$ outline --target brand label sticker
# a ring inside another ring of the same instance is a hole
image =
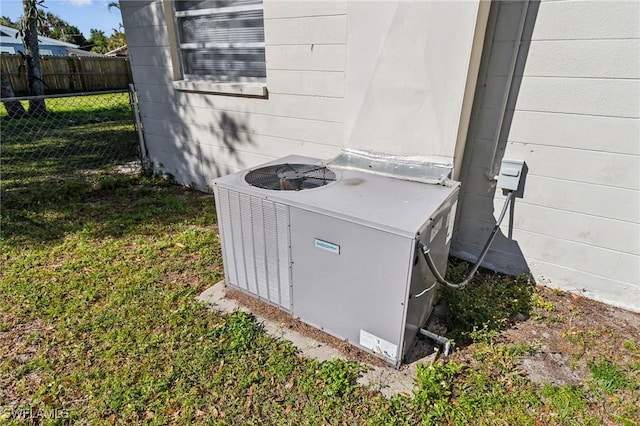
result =
[[[360,345],[368,349],[377,354],[385,356],[385,357],[393,360],[397,360],[397,345],[380,338],[372,334],[361,329],[360,332]]]
[[[314,238],[314,244],[316,248],[322,249],[338,255],[340,254],[340,246],[336,244],[335,244],[322,240],[316,238],[315,240]]]

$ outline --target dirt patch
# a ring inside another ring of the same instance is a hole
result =
[[[15,408],[25,402],[17,395],[15,383],[20,382],[34,393],[43,382],[39,372],[32,372],[22,375],[23,366],[33,358],[39,355],[41,351],[41,344],[44,336],[51,331],[52,327],[46,325],[43,321],[38,319],[25,323],[18,323],[16,317],[3,312],[0,317],[0,323],[3,331],[0,331],[0,364],[4,372],[0,377],[0,400],[8,407]]]
[[[581,383],[583,379],[579,373],[570,366],[568,357],[564,354],[560,353],[554,353],[540,352],[522,360],[522,369],[533,383],[543,384],[547,383],[556,385],[577,384]]]
[[[560,385],[581,383],[590,377],[588,362],[604,358],[621,365],[630,365],[640,360],[640,354],[630,347],[640,347],[640,314],[635,313],[594,301],[575,294],[562,292],[544,287],[537,288],[540,299],[528,320],[515,324],[503,333],[503,339],[508,343],[535,343],[540,346],[537,351],[522,361],[522,370],[534,382]]]

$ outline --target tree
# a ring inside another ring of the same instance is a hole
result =
[[[6,110],[9,118],[19,118],[24,116],[26,112],[20,101],[3,101]],[[9,80],[5,77],[4,73],[0,73],[0,98],[11,98],[15,96],[13,89]],[[13,22],[9,17],[1,16],[0,19],[0,25],[18,29],[19,27],[19,23]]]
[[[119,30],[114,29],[112,34],[109,38],[107,44],[108,52],[113,50],[127,45],[127,42],[125,34]]]
[[[91,46],[91,51],[99,53],[105,53],[109,51],[107,47],[108,39],[103,30],[93,29],[90,29],[90,36],[87,43]]]
[[[104,54],[110,51],[126,45],[127,43],[125,34],[119,30],[113,28],[113,34],[107,38],[103,30],[91,29],[90,32],[90,37],[87,42],[91,47],[91,51]]]
[[[52,33],[51,37],[65,42],[76,44],[82,47],[86,45],[88,41],[77,27],[72,25],[67,24],[65,25],[54,29]]]
[[[9,118],[20,118],[27,114],[20,101],[2,101],[5,107]],[[11,85],[9,81],[5,78],[4,74],[0,74],[0,97],[5,98],[10,98],[15,96]]]
[[[38,6],[42,5],[44,0],[23,0],[24,14],[22,18],[19,33],[22,38],[25,49],[25,56],[27,79],[28,91],[31,96],[37,96],[44,95],[44,82],[42,78],[42,72],[39,49],[37,28],[42,19],[38,12]],[[29,114],[36,115],[44,113],[46,110],[44,99],[29,100]]]
[[[87,41],[85,37],[77,27],[69,24],[69,23],[57,15],[50,12],[45,13],[41,10],[38,10],[39,16],[38,31],[41,35],[70,43],[76,44],[82,47],[86,45]]]
[[[0,16],[0,25],[1,25],[17,29],[19,28],[19,23],[14,22],[8,17],[4,16]]]
[[[50,12],[45,12],[40,10],[38,11],[40,18],[38,28],[39,33],[44,36],[54,38],[54,34],[55,30],[68,26],[68,23],[58,16]]]

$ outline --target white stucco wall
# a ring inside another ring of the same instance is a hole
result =
[[[344,147],[400,154],[422,155],[440,162],[453,163],[455,143],[461,119],[469,119],[461,116],[479,6],[479,2],[395,1],[371,2],[349,1],[348,12],[347,64],[345,106]]]
[[[515,274],[530,269],[537,281],[548,285],[582,293],[590,297],[640,311],[640,121],[640,2],[543,1],[530,7],[502,140],[498,146],[498,161],[503,157],[526,161],[528,172],[522,197],[517,200],[510,224],[506,223],[485,264],[495,269]],[[503,205],[504,197],[485,176],[490,166],[500,102],[506,85],[508,64],[513,53],[521,4],[507,2],[498,10],[496,31],[482,70],[464,162],[463,187],[453,253],[471,259],[478,252]]]

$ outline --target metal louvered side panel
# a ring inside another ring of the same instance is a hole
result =
[[[247,290],[253,294],[258,295],[255,265],[255,260],[253,234],[254,235],[251,211],[251,203],[250,196],[246,194],[239,194],[240,202],[240,213],[242,228],[243,254],[244,263],[246,274]]]
[[[220,215],[219,221],[221,230],[226,279],[228,284],[238,287],[257,297],[268,301],[289,312],[291,311],[290,264],[291,260],[290,253],[289,216],[288,206],[246,194],[218,187],[217,190]]]
[[[285,309],[290,310],[291,306],[290,266],[291,262],[290,255],[290,243],[289,214],[288,207],[281,204],[275,204],[276,222],[276,230],[278,258],[279,284],[280,299],[278,304]]]
[[[238,285],[238,278],[236,264],[234,244],[232,222],[232,215],[230,209],[231,204],[228,190],[223,188],[218,188],[218,205],[220,217],[218,221],[220,228],[222,239],[223,256],[225,267],[225,277],[228,283],[235,285]]]
[[[231,236],[233,247],[233,260],[237,278],[236,282],[230,283],[244,289],[248,290],[246,278],[246,274],[243,250],[242,225],[241,218],[241,210],[239,194],[233,191],[228,191],[229,199],[229,217],[227,218],[231,223]]]
[[[265,230],[269,230],[265,234],[266,256],[266,276],[268,285],[269,299],[274,304],[280,305],[279,273],[278,252],[278,245],[276,221],[276,206],[274,202],[266,200],[262,200],[262,204]],[[288,309],[288,306],[284,309]]]
[[[253,236],[253,243],[255,259],[255,267],[257,287],[258,296],[263,299],[270,300],[269,295],[267,282],[266,261],[265,236],[266,229],[264,222],[264,217],[262,205],[262,200],[256,197],[251,197],[250,201],[251,207],[252,228]]]

